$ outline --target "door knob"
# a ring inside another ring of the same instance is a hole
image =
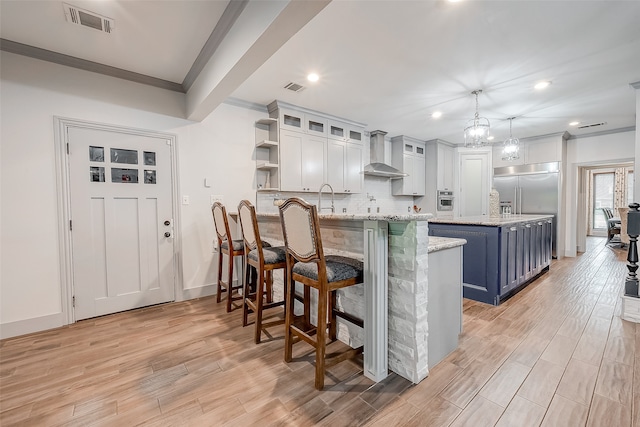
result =
[[[165,226],[170,226],[170,222],[169,220],[165,220],[164,223]]]
[[[168,238],[171,237],[171,233],[167,231],[167,232],[164,233],[164,236]]]

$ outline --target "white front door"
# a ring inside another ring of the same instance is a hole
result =
[[[69,127],[67,132],[69,176],[73,286],[76,320],[88,318],[174,300],[174,241],[173,237],[171,145],[168,139],[105,130],[76,127]]]

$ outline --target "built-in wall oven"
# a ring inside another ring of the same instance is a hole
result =
[[[453,191],[437,191],[437,211],[453,211],[453,206],[454,200]]]

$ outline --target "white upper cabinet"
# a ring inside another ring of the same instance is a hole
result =
[[[317,192],[323,183],[328,182],[336,193],[362,193],[364,179],[362,174],[363,162],[363,152],[364,126],[347,120],[340,120],[331,116],[317,113],[275,100],[268,106],[269,114],[278,124],[279,136],[276,147],[277,158],[273,158],[265,148],[256,155],[263,159],[268,157],[270,165],[278,165],[277,177],[280,191]],[[260,179],[264,180],[265,172],[260,174]],[[274,186],[273,178],[271,178],[270,187]],[[265,164],[259,163],[265,168]]]
[[[346,142],[342,140],[329,138],[327,145],[327,181],[331,186],[335,193],[346,192],[347,185],[346,180],[346,159],[347,155]]]
[[[364,183],[364,175],[362,174],[363,164],[363,148],[362,144],[347,142],[346,149],[345,176],[345,192],[350,193],[360,193],[363,191]]]
[[[318,191],[320,187],[325,181],[325,153],[326,139],[312,135],[282,130],[280,133],[280,175],[281,179],[280,190],[285,191],[311,192]]]
[[[328,125],[327,170],[327,181],[332,187],[336,193],[340,192],[347,193],[358,193],[362,192],[364,177],[362,173],[363,163],[363,147],[362,142],[364,131],[362,128],[356,127],[339,121],[329,120]]]
[[[426,166],[425,159],[426,147],[425,142],[404,136],[398,136],[391,139],[392,145],[392,163],[394,167],[408,174],[409,176],[402,178],[392,180],[392,195],[424,196],[426,183]]]
[[[364,139],[364,130],[362,127],[351,125],[343,122],[332,120],[328,120],[328,138],[346,141],[348,142],[361,144]]]
[[[562,162],[565,155],[567,133],[564,132],[539,138],[535,138],[524,140],[520,140],[520,155],[518,159],[512,161],[502,160],[502,144],[497,144],[493,146],[493,167],[499,167],[529,164],[556,162]]]
[[[328,120],[322,117],[309,114],[304,114],[305,126],[305,131],[306,133],[318,136],[327,137],[327,124]]]
[[[280,129],[300,132],[304,132],[305,127],[304,120],[304,113],[298,112],[293,110],[285,109],[278,109],[279,114]]]
[[[280,129],[311,134],[313,135],[327,137],[328,133],[327,128],[328,119],[320,116],[283,108],[279,110]]]

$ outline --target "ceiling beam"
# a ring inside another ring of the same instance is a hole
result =
[[[200,73],[226,36],[247,5],[249,0],[231,0],[228,4],[220,19],[185,77],[182,84],[185,92],[189,90]]]
[[[202,121],[230,95],[267,60],[293,36],[327,6],[332,0],[317,0],[313,1],[293,0],[286,2],[266,2],[250,0],[243,11],[195,80],[187,92],[187,111],[186,115],[189,120]]]

